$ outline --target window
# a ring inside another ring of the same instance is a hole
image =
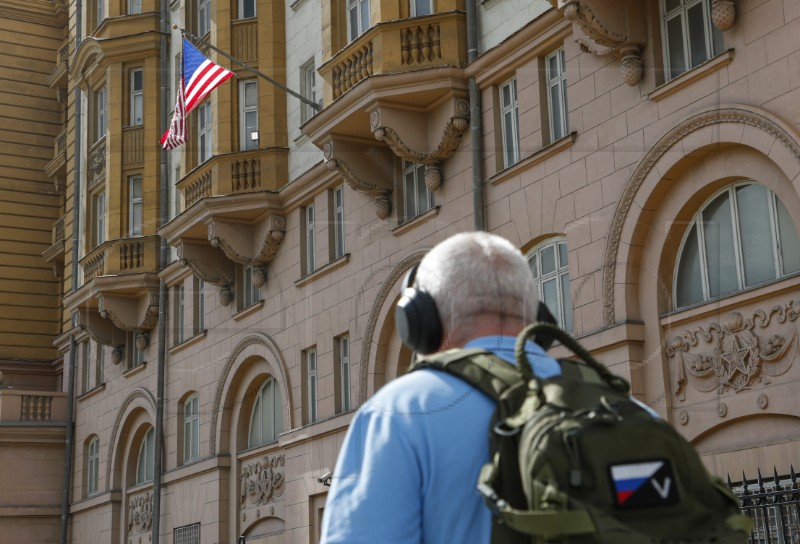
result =
[[[106,17],[105,12],[105,0],[96,0],[96,26],[99,26],[103,22]]]
[[[253,447],[276,441],[279,434],[283,429],[281,392],[275,379],[269,378],[259,390],[254,405],[250,425],[248,446]]]
[[[175,528],[173,540],[174,544],[200,544],[200,523],[196,523],[194,524]]]
[[[129,193],[128,226],[129,236],[142,236],[142,217],[143,209],[142,186],[142,175],[129,176]]]
[[[142,334],[132,331],[128,331],[126,334],[126,360],[127,370],[135,368],[145,363],[145,352],[138,349],[135,342],[137,334]]]
[[[546,73],[550,142],[554,142],[566,136],[568,131],[567,94],[567,87],[565,63],[565,50],[561,48],[546,57]]]
[[[94,245],[97,246],[105,242],[105,227],[106,207],[105,194],[104,192],[100,192],[93,197],[94,223]]]
[[[201,38],[210,32],[210,12],[211,8],[210,4],[210,0],[197,0],[197,26],[198,34]]]
[[[209,101],[206,101],[197,108],[198,112],[198,151],[199,153],[198,157],[199,163],[205,162],[212,157],[212,124],[211,105]]]
[[[795,226],[784,205],[769,189],[755,182],[746,182],[732,185],[715,195],[694,217],[683,240],[676,267],[673,292],[675,307],[680,308],[726,295],[800,271],[800,242]]]
[[[313,58],[300,67],[300,91],[302,96],[317,104],[315,78],[315,66]],[[301,123],[308,121],[315,113],[315,109],[306,103],[301,102]]]
[[[185,290],[183,284],[179,284],[175,288],[175,345],[182,343],[185,339]]]
[[[107,129],[107,114],[106,110],[107,106],[107,91],[105,86],[94,93],[95,132],[95,142],[105,136]]]
[[[99,343],[95,343],[95,386],[101,386],[104,382],[104,353],[105,349],[103,345]]]
[[[135,69],[130,71],[130,115],[129,122],[130,126],[141,126],[143,123],[143,69]]]
[[[239,298],[239,309],[241,310],[249,307],[259,302],[260,300],[260,290],[253,285],[253,270],[254,266],[251,264],[246,265],[239,265],[239,282],[240,286],[238,290]]]
[[[205,330],[204,316],[205,312],[205,281],[195,277],[193,280],[194,286],[194,302],[193,307],[194,311],[193,320],[193,333],[198,334]]]
[[[348,41],[352,41],[365,32],[370,27],[370,4],[369,0],[348,0]]]
[[[528,258],[537,288],[539,299],[545,303],[550,311],[556,318],[559,326],[568,331],[572,332],[572,311],[569,280],[567,243],[562,239],[547,241],[536,248],[529,254]]]
[[[315,226],[314,221],[314,204],[309,204],[303,208],[305,234],[303,238],[304,259],[305,263],[304,270],[306,275],[311,273],[316,269],[315,264],[315,241],[314,230]]]
[[[332,261],[345,255],[345,232],[344,201],[344,186],[340,185],[332,190],[332,218],[331,223],[333,227],[330,232],[332,236],[331,247],[333,250]]]
[[[95,436],[88,444],[86,451],[86,487],[87,497],[98,492],[99,468],[99,439]]]
[[[189,462],[199,458],[199,396],[195,394],[184,402],[184,423],[183,446],[183,462]]]
[[[240,150],[244,151],[258,148],[259,144],[258,105],[258,82],[255,80],[240,81]]]
[[[128,14],[138,14],[142,13],[142,0],[128,0]]]
[[[239,13],[238,15],[240,19],[245,19],[252,18],[256,17],[256,0],[239,0]]]
[[[666,79],[670,80],[708,60],[723,50],[723,42],[722,33],[712,25],[710,14],[710,0],[661,0],[662,17],[662,34],[664,45],[664,58]]]
[[[337,413],[347,412],[351,409],[350,388],[350,356],[349,335],[344,335],[335,339],[335,376],[336,398],[335,407]]]
[[[501,120],[500,121],[502,138],[503,154],[503,166],[508,167],[518,162],[520,153],[519,146],[518,114],[517,95],[516,78],[513,78],[500,85],[499,93],[500,91]]]
[[[316,349],[311,348],[303,352],[303,364],[305,372],[305,422],[308,424],[316,422],[317,418],[317,355]]]
[[[433,192],[429,191],[425,183],[425,165],[403,161],[403,185],[404,219],[407,221],[426,212],[434,207],[434,197]]]
[[[433,0],[410,0],[411,16],[415,17],[433,14],[433,5],[432,7]]]
[[[141,445],[138,457],[135,485],[151,481],[154,479],[154,453],[155,437],[154,428],[150,427],[146,433]]]

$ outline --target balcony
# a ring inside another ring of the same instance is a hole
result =
[[[348,45],[318,70],[325,81],[325,103],[329,105],[306,123],[301,129],[324,153],[327,167],[339,173],[352,188],[372,198],[378,218],[386,218],[390,214],[394,157],[425,165],[426,184],[431,191],[437,191],[442,181],[441,166],[458,148],[469,119],[467,80],[463,67],[466,63],[466,32],[464,11],[457,10],[420,17],[379,23]]]
[[[88,281],[92,278],[99,276],[145,273],[157,273],[159,266],[159,237],[154,235],[134,238],[126,238],[109,241],[97,247],[85,256],[80,262],[84,275],[84,281]]]
[[[66,168],[67,156],[66,152],[67,132],[66,128],[58,134],[54,140],[54,149],[53,158],[45,167],[45,173],[51,178],[64,178],[66,175]]]
[[[122,140],[123,144],[122,147],[122,165],[123,169],[136,168],[141,167],[144,162],[144,130],[142,126],[134,126],[130,127],[123,127]]]
[[[44,251],[42,255],[46,262],[53,263],[54,271],[60,277],[58,273],[63,265],[64,257],[65,223],[65,219],[63,216],[55,222],[52,227],[52,232],[51,236],[52,242],[49,248]]]
[[[66,88],[68,79],[67,76],[69,69],[69,39],[62,44],[62,45],[57,52],[56,57],[56,65],[54,69],[48,77],[48,84],[51,88],[56,87]]]
[[[269,190],[276,190],[286,184],[288,154],[286,148],[273,148],[218,155],[198,166],[180,181],[177,186],[183,197],[185,210],[203,198],[221,195],[231,195]]]
[[[62,392],[38,391],[0,389],[0,425],[13,422],[36,423],[65,422],[66,418],[67,394]]]

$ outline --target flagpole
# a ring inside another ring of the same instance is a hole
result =
[[[212,49],[226,58],[268,81],[274,85],[295,97],[307,105],[311,107],[316,111],[320,111],[322,107],[307,98],[283,85],[277,81],[256,69],[239,60],[205,40],[174,24],[173,29],[180,31],[182,35],[186,35],[195,41],[200,43]]]

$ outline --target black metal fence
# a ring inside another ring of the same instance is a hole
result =
[[[759,468],[756,480],[748,480],[743,472],[741,481],[733,482],[728,476],[728,485],[740,501],[741,512],[753,520],[754,526],[748,542],[752,544],[800,544],[800,483],[792,465],[789,475],[779,476],[774,466],[772,478],[763,478]]]

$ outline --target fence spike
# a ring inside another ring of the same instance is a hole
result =
[[[773,468],[773,477],[774,483],[777,489],[779,486],[779,478],[776,467],[774,465]]]
[[[733,484],[731,480],[730,475],[729,473],[726,473],[726,478],[728,487],[731,489],[733,489]]]
[[[765,490],[763,484],[763,477],[760,471],[760,466],[757,470],[757,475],[758,473],[757,481],[760,494],[761,493],[765,493]]]

